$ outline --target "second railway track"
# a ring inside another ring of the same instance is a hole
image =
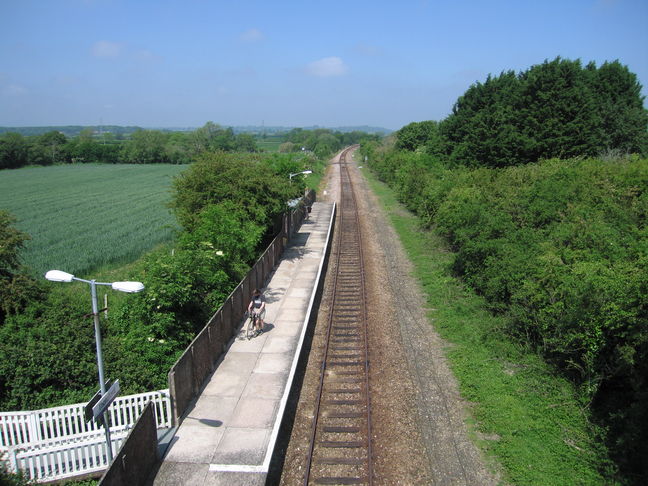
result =
[[[338,210],[337,239],[336,249],[332,259],[335,263],[334,290],[327,326],[327,335],[323,361],[321,365],[315,412],[311,430],[304,485],[319,484],[358,484],[373,485],[373,474],[371,432],[371,402],[369,384],[369,369],[367,325],[367,303],[362,242],[357,205],[347,163],[349,148],[340,155],[341,202]]]

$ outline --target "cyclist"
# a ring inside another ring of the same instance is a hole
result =
[[[254,312],[258,317],[256,323],[256,334],[262,334],[264,326],[264,321],[266,305],[265,297],[259,289],[254,289],[251,300],[248,306],[248,311],[251,315]]]

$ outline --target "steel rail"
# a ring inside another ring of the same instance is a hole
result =
[[[303,485],[316,484],[373,484],[373,475],[371,435],[371,403],[369,386],[368,325],[362,239],[356,200],[346,158],[352,146],[340,154],[341,199],[334,257],[335,267],[332,284],[334,289],[327,325],[324,355],[320,368],[320,374]]]

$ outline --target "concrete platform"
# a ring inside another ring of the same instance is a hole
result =
[[[278,266],[263,291],[266,297],[265,333],[248,341],[240,330],[214,372],[205,383],[202,393],[191,407],[172,439],[162,463],[151,483],[155,485],[208,485],[213,486],[264,485],[313,304],[324,261],[332,225],[333,204],[316,202],[309,217],[293,237]]]

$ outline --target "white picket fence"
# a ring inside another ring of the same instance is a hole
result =
[[[7,463],[12,471],[22,470],[28,478],[40,481],[50,481],[100,471],[108,467],[104,429],[93,420],[86,422],[84,414],[85,403],[32,411],[8,412],[0,412],[0,454],[2,460]],[[117,397],[109,409],[112,448],[115,455],[145,406],[150,401],[154,402],[157,428],[172,428],[172,416],[169,389],[132,395]]]

